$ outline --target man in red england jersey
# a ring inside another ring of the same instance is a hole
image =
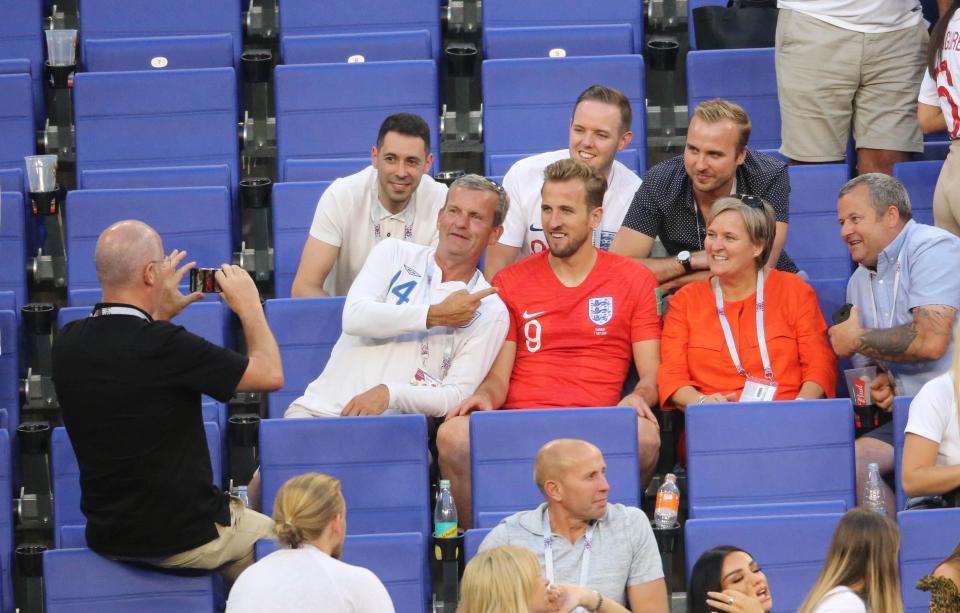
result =
[[[462,523],[469,524],[471,516],[468,413],[476,410],[578,407],[631,406],[637,410],[641,477],[644,487],[653,475],[659,453],[659,427],[650,407],[657,401],[656,378],[659,361],[660,320],[657,311],[656,282],[649,269],[627,258],[595,248],[589,238],[601,221],[606,179],[589,165],[571,158],[554,162],[544,170],[541,217],[549,250],[526,258],[500,271],[492,281],[510,314],[510,324],[503,347],[486,377],[474,393],[448,414],[437,435],[441,473],[450,480]],[[635,390],[621,400],[620,393],[633,357],[640,378]]]

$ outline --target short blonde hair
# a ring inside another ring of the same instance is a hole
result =
[[[282,485],[275,499],[273,513],[278,541],[282,544],[292,548],[297,548],[304,543],[314,542],[337,515],[343,515],[345,511],[345,502],[341,492],[340,481],[334,477],[314,472],[310,472],[291,478]]]
[[[602,206],[604,195],[607,189],[607,180],[598,170],[583,162],[569,158],[565,158],[548,165],[544,170],[544,184],[551,182],[563,182],[576,179],[582,181],[585,188],[588,212]]]
[[[534,554],[527,549],[513,546],[502,546],[478,552],[467,565],[462,578],[460,603],[456,613],[528,613],[528,607],[541,575],[539,562]]]
[[[755,260],[757,270],[766,265],[773,249],[776,227],[774,212],[770,204],[764,200],[753,196],[743,196],[744,199],[755,198],[761,206],[750,206],[738,197],[725,197],[717,200],[713,205],[706,223],[708,228],[719,214],[729,211],[734,211],[740,214],[746,228],[748,237],[752,244],[763,248]]]
[[[752,130],[752,126],[749,117],[743,108],[736,104],[722,99],[712,99],[701,102],[694,110],[693,116],[706,123],[716,123],[728,119],[737,125],[739,132],[739,137],[736,150],[738,154],[746,147]]]

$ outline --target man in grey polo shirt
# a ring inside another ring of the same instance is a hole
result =
[[[664,613],[668,611],[667,594],[659,553],[649,521],[639,508],[607,503],[609,485],[605,477],[605,462],[599,449],[586,441],[574,439],[558,439],[545,444],[537,454],[534,474],[536,483],[547,501],[533,510],[518,513],[506,518],[490,532],[480,545],[480,550],[506,545],[525,547],[537,554],[546,577],[553,583],[579,584],[597,591],[605,599],[628,605],[633,613]]]
[[[847,301],[854,306],[847,321],[828,329],[834,351],[841,357],[851,357],[855,366],[876,365],[881,372],[871,384],[873,402],[885,411],[891,411],[893,396],[914,396],[926,382],[949,369],[954,349],[953,327],[960,300],[960,275],[956,275],[956,266],[960,261],[960,239],[941,229],[913,221],[908,194],[899,181],[885,174],[869,173],[850,180],[840,191],[838,207],[841,235],[858,267],[848,282]],[[890,474],[894,468],[893,428],[891,421],[856,440],[858,503],[865,483],[868,463],[878,462],[882,474]],[[886,496],[889,515],[894,512],[894,494],[888,489]]]

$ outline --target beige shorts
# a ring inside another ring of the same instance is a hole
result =
[[[285,411],[283,417],[298,419],[303,418],[326,417],[338,417],[338,414],[319,412],[300,404],[292,402]]]
[[[922,152],[922,139],[917,120],[917,97],[925,62],[928,34],[923,24],[889,33],[866,34],[841,28],[793,10],[780,9],[776,34],[776,69],[781,118],[782,154],[794,160],[806,162],[828,162],[844,160],[852,124],[856,147],[907,152]]]

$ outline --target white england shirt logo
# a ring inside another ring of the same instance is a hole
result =
[[[588,301],[588,315],[590,320],[595,324],[599,326],[605,325],[612,319],[614,310],[613,297],[602,297],[600,298],[590,298]]]

